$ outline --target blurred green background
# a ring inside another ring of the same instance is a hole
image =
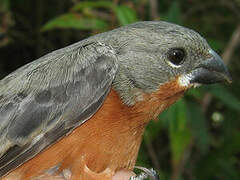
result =
[[[152,167],[158,171],[162,180],[176,180],[180,179],[193,180],[240,180],[240,174],[240,68],[240,0],[128,0],[101,1],[79,0],[0,0],[0,79],[17,68],[47,53],[68,45],[92,35],[140,20],[163,20],[176,23],[194,29],[204,36],[213,48],[221,55],[231,71],[234,82],[230,85],[213,85],[189,90],[186,95],[173,106],[159,116],[159,121],[153,121],[148,125],[140,151],[137,165],[148,167]]]

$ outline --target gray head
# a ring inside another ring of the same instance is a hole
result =
[[[179,83],[184,86],[189,87],[197,83],[201,83],[205,84],[226,81],[230,81],[229,74],[221,59],[210,47],[204,38],[194,31],[184,27],[170,23],[159,21],[149,21],[147,22],[139,22],[105,33],[96,36],[106,43],[111,45],[116,50],[118,57],[119,70],[114,83],[114,87],[121,95],[124,101],[129,104],[134,104],[134,100],[136,89],[147,93],[156,91],[165,83],[179,78]]]

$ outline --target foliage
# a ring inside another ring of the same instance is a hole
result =
[[[102,32],[140,20],[164,20],[180,24],[196,30],[206,37],[211,46],[220,53],[230,51],[227,46],[240,18],[239,10],[240,4],[238,0],[222,0],[217,3],[213,0],[206,1],[198,0],[176,0],[172,1],[164,0],[132,0],[126,1],[122,0],[106,1],[74,0],[70,1],[64,0],[59,1],[55,0],[48,1],[38,0],[34,1],[28,0],[0,0],[0,7],[0,72],[1,78],[18,67],[54,49],[60,48],[96,33]],[[158,169],[162,180],[167,179],[194,179],[198,180],[207,179],[240,179],[240,109],[240,95],[239,91],[240,85],[239,77],[240,67],[239,59],[240,55],[239,45],[233,51],[229,65],[234,81],[230,86],[222,85],[208,86],[189,90],[185,97],[159,116],[159,121],[151,122],[147,127],[137,164]]]
[[[116,16],[118,21],[119,21],[119,24],[124,25],[134,22],[138,21],[137,20],[136,12],[132,9],[127,6],[123,5],[115,5],[115,3],[110,1],[99,1],[93,2],[89,1],[82,1],[84,2],[80,2],[73,6],[73,7],[69,13],[62,15],[49,21],[43,28],[44,31],[49,30],[56,28],[74,28],[84,30],[90,30],[99,29],[106,30],[107,24],[104,20],[98,17],[91,12],[93,9],[102,8],[104,9],[113,11]]]

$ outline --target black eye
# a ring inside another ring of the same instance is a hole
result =
[[[183,61],[185,57],[185,51],[183,49],[179,48],[173,48],[175,49],[170,49],[168,53],[168,58],[171,63],[175,65],[180,65]]]

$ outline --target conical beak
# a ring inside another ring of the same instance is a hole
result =
[[[217,53],[212,50],[210,50],[211,57],[200,64],[192,71],[192,77],[190,82],[193,83],[208,84],[224,82],[231,83],[232,81],[230,74],[227,68],[224,64],[223,60],[221,58]]]

